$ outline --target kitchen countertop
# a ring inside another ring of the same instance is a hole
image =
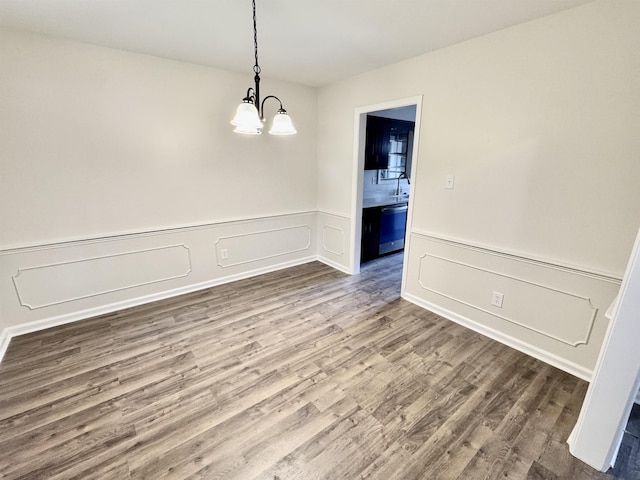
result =
[[[396,197],[395,195],[389,196],[390,195],[384,196],[368,197],[363,199],[363,208],[370,208],[375,207],[392,205],[399,204],[407,204],[409,200],[409,196],[404,194]]]

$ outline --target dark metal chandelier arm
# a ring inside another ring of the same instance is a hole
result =
[[[254,90],[254,105],[258,108],[260,104],[260,76],[256,73],[254,80],[255,87]]]
[[[283,107],[281,100],[276,96],[272,95],[269,95],[264,98],[261,103],[259,113],[262,119],[264,119],[264,104],[267,99],[271,98],[276,99],[279,103],[280,106],[278,110],[278,113],[286,113],[286,111]]]
[[[256,93],[254,89],[255,88],[249,87],[251,88],[248,88],[246,96],[243,98],[243,102],[250,103],[254,103],[255,105]]]

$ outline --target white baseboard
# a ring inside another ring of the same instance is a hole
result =
[[[8,328],[0,332],[0,362],[1,362],[8,347],[12,337],[13,336],[8,333]]]
[[[503,333],[488,327],[477,322],[405,292],[401,295],[404,299],[435,313],[445,318],[477,332],[553,366],[584,380],[590,381],[594,372],[581,366],[550,353]]]
[[[318,256],[316,260],[344,273],[351,275],[352,274],[347,267],[344,266],[327,258],[322,256]]]
[[[0,363],[3,358],[13,337],[46,329],[94,317],[172,297],[177,296],[255,276],[319,260],[335,268],[340,269],[336,266],[330,264],[314,255],[257,269],[219,278],[209,281],[178,288],[119,302],[108,304],[98,307],[79,311],[9,327],[0,332]]]

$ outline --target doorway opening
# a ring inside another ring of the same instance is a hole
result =
[[[355,274],[359,273],[361,263],[380,257],[408,250],[410,242],[411,215],[416,184],[417,158],[422,96],[418,96],[355,109],[354,175],[351,237],[352,241],[351,272]],[[401,290],[404,291],[407,255],[394,255],[403,265]]]

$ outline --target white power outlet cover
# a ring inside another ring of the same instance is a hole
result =
[[[448,189],[452,189],[454,188],[455,176],[453,175],[446,175],[445,180],[445,188]]]
[[[222,259],[228,259],[228,249],[225,248],[220,250],[221,258]]]
[[[503,293],[494,291],[492,295],[491,304],[499,308],[502,308],[504,298],[504,294]]]

